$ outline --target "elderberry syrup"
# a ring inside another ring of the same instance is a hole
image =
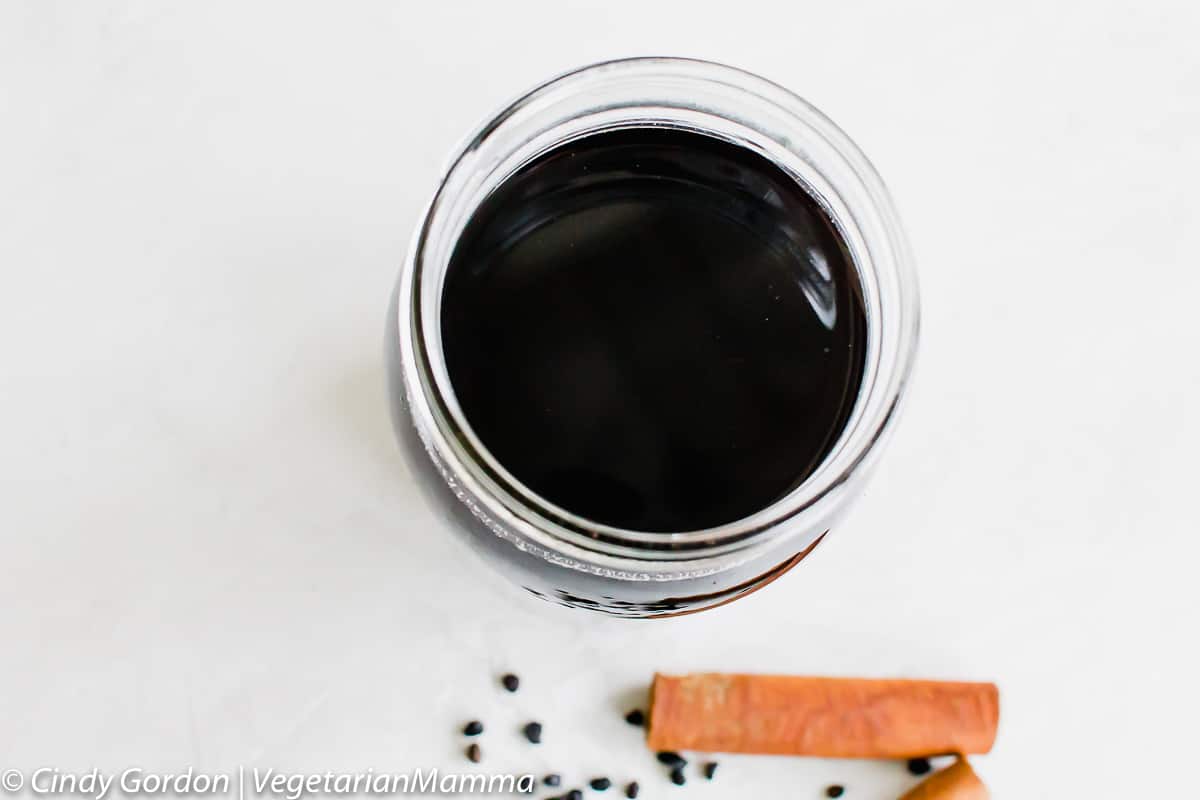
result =
[[[705,134],[647,127],[595,134],[552,149],[507,179],[471,217],[450,262],[442,298],[442,337],[451,382],[467,422],[500,465],[529,489],[567,512],[608,525],[642,531],[694,531],[732,522],[763,509],[804,480],[822,460],[844,425],[856,397],[864,363],[865,317],[855,267],[836,228],[820,205],[788,174],[760,154]]]
[[[528,593],[561,605],[632,617],[673,615],[720,605],[754,591],[790,569],[822,539],[861,487],[896,416],[915,350],[918,303],[906,245],[882,183],[857,148],[819,112],[777,85],[727,66],[677,59],[632,59],[579,69],[533,90],[482,125],[453,160],[419,227],[389,312],[388,363],[396,428],[419,484],[454,529]]]

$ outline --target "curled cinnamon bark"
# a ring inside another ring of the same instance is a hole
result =
[[[998,690],[994,684],[913,680],[884,680],[711,673],[682,676],[655,675],[647,740],[650,747],[657,750],[687,750],[828,757],[900,759],[950,753],[986,753],[991,749],[997,730],[999,711]]]
[[[986,787],[978,777],[965,759],[960,758],[955,764],[931,775],[903,796],[899,800],[989,800],[990,795]]]

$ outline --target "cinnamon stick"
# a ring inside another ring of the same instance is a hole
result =
[[[654,675],[647,740],[651,749],[817,756],[822,757],[898,759],[952,753],[986,753],[992,748],[999,720],[998,691],[994,684],[891,679],[885,680],[712,673],[682,676]]]
[[[902,796],[899,800],[989,800],[990,795],[987,789],[965,759],[960,758],[955,764],[933,774]]]

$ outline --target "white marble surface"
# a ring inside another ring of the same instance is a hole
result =
[[[3,3],[0,15],[0,769],[178,769],[396,770],[461,764],[455,728],[469,714],[485,718],[488,765],[641,777],[646,797],[815,797],[831,781],[848,785],[847,798],[893,798],[911,781],[897,765],[727,757],[714,784],[671,788],[618,716],[653,670],[723,669],[993,679],[1003,687],[1003,726],[994,752],[976,763],[998,798],[1181,796],[1195,779],[1197,474],[1200,121],[1200,16],[1194,3],[635,3],[548,3]],[[923,350],[908,412],[872,486],[848,521],[793,575],[733,607],[673,622],[638,624],[558,611],[514,594],[431,522],[392,444],[380,381],[385,298],[415,220],[449,148],[484,114],[531,82],[584,61],[646,53],[704,56],[750,68],[792,87],[830,114],[866,149],[891,186],[919,258],[925,307]],[[546,745],[533,752],[512,731],[530,715],[547,723]],[[502,697],[491,681],[506,667],[525,677],[522,693]]]

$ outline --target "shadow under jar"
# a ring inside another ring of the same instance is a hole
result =
[[[791,568],[818,543],[860,487],[891,424],[911,368],[917,329],[916,288],[904,239],[880,179],[848,138],[811,106],[773,83],[730,67],[690,60],[655,58],[603,63],[564,75],[521,97],[482,126],[453,160],[420,226],[393,298],[387,337],[390,385],[397,433],[428,495],[487,557],[529,592],[559,604],[634,618],[700,611],[745,596]]]

